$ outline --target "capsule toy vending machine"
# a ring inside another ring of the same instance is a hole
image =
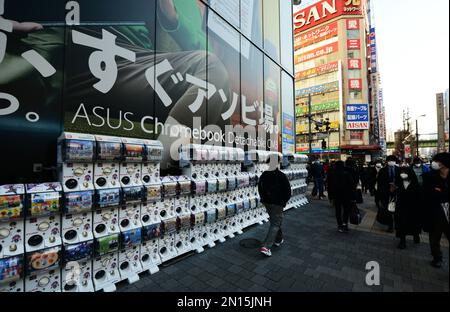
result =
[[[136,282],[140,279],[138,274],[143,271],[142,265],[140,259],[140,247],[142,240],[142,228],[137,228],[125,231],[122,231],[120,235],[119,266],[119,272],[122,280],[127,280],[128,284],[132,284]]]
[[[162,223],[163,231],[163,235],[160,237],[158,245],[159,249],[159,253],[162,263],[166,262],[178,256],[176,245],[177,220],[178,218],[174,217],[175,218],[163,219]]]
[[[96,292],[102,290],[105,292],[112,292],[116,290],[116,283],[120,281],[121,279],[118,267],[119,233],[101,237],[95,239],[94,244],[93,275],[94,288]]]
[[[25,224],[24,220],[25,212],[25,185],[21,184],[11,184],[9,185],[4,185],[0,186],[0,259],[4,259],[17,256],[24,255],[25,252],[24,247],[24,242]]]
[[[22,255],[4,258],[0,258],[0,292],[24,292],[24,282],[23,278],[24,274],[24,255]]]
[[[119,218],[119,209],[121,205],[121,200],[122,188],[114,188],[112,189],[98,189],[95,191],[95,195],[93,217],[93,232],[94,238],[99,238],[112,235],[118,234],[120,233]]]
[[[94,175],[94,164],[93,166],[96,148],[95,136],[87,134],[71,133],[65,132],[58,138],[58,161],[60,180],[63,186],[63,192],[70,192],[87,191],[95,189],[93,181]]]
[[[123,147],[122,149],[123,153],[123,157],[120,166],[120,183],[123,188],[141,186],[143,185],[142,174],[142,164],[144,161],[146,156],[145,147],[144,141],[139,139],[126,138],[122,138]]]
[[[26,261],[25,266],[26,270],[25,285],[25,292],[61,292],[61,273],[60,269],[61,259],[61,246],[55,246],[55,247],[27,252],[26,255]]]
[[[63,195],[64,201],[62,219],[62,240],[64,246],[77,244],[85,242],[92,241],[94,237],[93,234],[93,216],[92,212],[94,205],[94,190],[88,190],[90,191],[68,192]]]
[[[162,143],[159,141],[147,140],[143,140],[144,145],[145,149],[145,156],[142,165],[141,176],[142,174],[142,181],[144,185],[149,185],[161,182],[160,181],[160,162],[162,161],[162,157],[164,149]]]
[[[142,243],[140,246],[140,259],[142,268],[142,272],[148,271],[151,275],[159,272],[159,266],[162,262],[159,252],[159,239],[164,235],[163,231],[163,227],[161,221],[157,223],[149,224],[143,226],[142,231]]]
[[[61,223],[62,195],[62,185],[58,182],[53,183],[31,184],[26,184],[27,202],[25,229],[25,248],[26,252],[30,252],[45,249],[62,245],[61,232]]]
[[[90,240],[73,244],[66,244],[63,248],[63,258],[62,256],[63,263],[61,271],[62,271],[62,292],[94,292],[93,280],[93,267],[92,263],[94,252],[94,241]]]
[[[191,226],[189,234],[189,237],[192,248],[197,253],[202,253],[204,250],[204,246],[208,244],[208,242],[203,238],[205,227],[205,213],[203,212],[197,212],[199,213],[192,214],[191,217]]]
[[[178,176],[177,179],[178,187],[178,191],[177,195],[174,199],[175,210],[177,217],[177,230],[175,242],[175,246],[177,249],[178,256],[186,253],[192,251],[192,246],[190,242],[191,213],[190,206],[190,197],[192,193],[191,184],[191,180],[186,176]]]
[[[105,189],[120,188],[120,163],[123,157],[122,148],[123,148],[122,139],[118,137],[95,135],[96,143],[96,158],[94,166],[94,184],[96,189]]]

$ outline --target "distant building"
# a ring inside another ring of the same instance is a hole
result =
[[[377,58],[377,49],[376,36],[370,0],[324,0],[320,1],[308,1],[302,4],[294,14],[296,101],[296,153],[309,153],[309,113],[315,122],[330,121],[330,128],[328,133],[325,128],[312,126],[312,153],[332,159],[340,159],[349,156],[364,160],[381,156],[386,141],[385,120],[382,97],[381,81]],[[327,144],[325,150],[322,143],[325,139]],[[311,111],[309,111],[309,100],[311,100]]]

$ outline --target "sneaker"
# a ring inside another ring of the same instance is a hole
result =
[[[435,268],[441,268],[442,266],[442,261],[440,260],[434,260],[431,262],[431,266],[433,266]]]
[[[260,250],[260,252],[264,255],[268,257],[271,257],[272,255],[271,250],[265,247],[262,247]]]
[[[344,229],[343,226],[338,226],[338,232],[340,233],[344,233]]]
[[[281,242],[277,242],[279,243],[275,242],[274,244],[276,247],[280,247],[284,242],[284,239],[282,239]]]
[[[343,226],[343,230],[345,233],[349,233],[350,232],[349,228],[347,224],[344,224]]]

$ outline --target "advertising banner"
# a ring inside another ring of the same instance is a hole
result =
[[[371,28],[370,33],[370,58],[371,70],[372,74],[378,73],[377,72],[377,54],[376,37],[375,28]]]
[[[339,89],[339,83],[337,80],[336,82],[332,82],[303,89],[297,90],[296,91],[296,96],[298,97],[302,97],[307,96],[310,94],[315,94],[327,92],[335,91]]]
[[[301,32],[333,19],[342,15],[362,15],[361,0],[323,0],[294,13],[294,17],[295,33]]]
[[[296,64],[308,61],[322,56],[334,53],[338,51],[338,46],[339,46],[338,42],[336,42],[320,47],[311,51],[306,52],[295,56],[295,64]]]
[[[36,163],[48,168],[56,166],[56,140],[63,131],[161,140],[164,145],[162,168],[167,168],[170,161],[170,147],[177,142],[212,142],[223,145],[237,144],[265,148],[278,145],[281,135],[278,131],[281,121],[280,108],[280,65],[264,61],[264,54],[204,3],[198,0],[171,0],[177,13],[174,18],[161,8],[162,1],[137,0],[123,1],[97,0],[77,0],[80,10],[65,8],[65,1],[45,0],[7,0],[0,18],[2,26],[0,36],[0,126],[3,141],[14,156],[5,156],[5,162],[16,161],[24,164],[19,168],[7,169],[1,178],[13,181],[17,176],[28,178],[32,164]],[[262,35],[260,1],[234,1],[219,1],[207,2],[236,23],[236,7],[246,8],[241,28],[252,40]],[[260,136],[262,131],[251,141],[227,128],[236,126],[269,127],[269,133],[277,136],[274,143]]]
[[[338,61],[327,64],[326,64],[316,67],[304,71],[298,72],[296,74],[296,80],[301,80],[309,78],[327,73],[338,71]]]
[[[283,114],[283,133],[282,135],[283,139],[283,143],[282,145],[283,149],[283,153],[294,153],[295,151],[295,117],[291,115],[284,113]]]
[[[322,41],[338,36],[338,22],[332,22],[332,23],[320,26],[314,30],[301,34],[296,35],[295,40],[295,45],[294,49],[297,50]]]
[[[346,129],[351,130],[368,130],[370,126],[370,117],[369,104],[346,104]]]
[[[339,110],[339,101],[333,101],[331,102],[311,104],[311,110],[313,114],[316,113],[320,113],[334,111]],[[297,106],[296,109],[296,115],[298,116],[307,115],[308,113],[308,106]]]
[[[347,49],[350,50],[360,50],[361,46],[360,39],[348,39],[347,42]]]

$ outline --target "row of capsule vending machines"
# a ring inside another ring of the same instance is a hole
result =
[[[144,272],[157,273],[161,264],[189,252],[203,253],[205,247],[213,248],[217,243],[241,233],[245,227],[268,221],[268,216],[259,200],[257,185],[259,176],[267,169],[267,160],[274,152],[256,151],[245,153],[243,149],[200,145],[187,145],[179,148],[181,176],[160,176],[160,165],[164,147],[157,141],[71,133],[63,133],[58,141],[58,158],[59,182],[34,184],[17,184],[0,186],[0,292],[73,292],[116,291],[116,283],[127,280],[130,284],[140,279],[139,274]],[[281,167],[291,181],[293,196],[286,209],[297,208],[307,203],[305,196],[306,156],[284,155]]]

